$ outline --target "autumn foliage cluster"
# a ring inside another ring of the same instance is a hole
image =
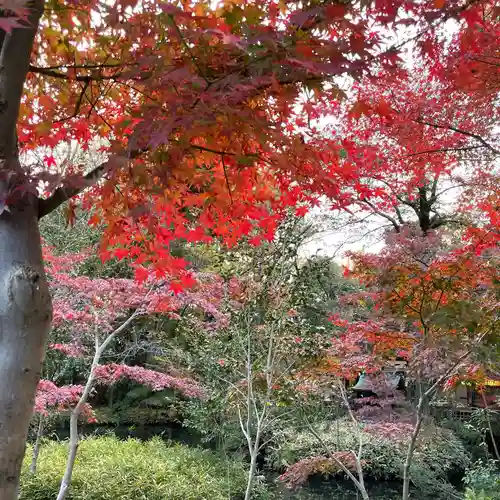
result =
[[[430,172],[442,177],[451,174],[450,152],[463,150],[484,155],[495,154],[495,145],[480,140],[494,122],[496,26],[497,14],[492,4],[469,5],[458,2],[376,2],[366,7],[353,3],[312,2],[309,6],[270,2],[222,3],[216,10],[202,2],[178,5],[156,2],[121,4],[86,3],[84,9],[64,9],[57,3],[47,5],[47,14],[38,30],[19,117],[19,140],[25,151],[46,146],[47,154],[32,167],[32,181],[43,181],[47,200],[42,212],[60,201],[61,188],[81,189],[101,176],[106,180],[89,190],[83,206],[98,208],[91,222],[106,224],[103,254],[132,258],[138,266],[149,262],[158,270],[183,274],[184,262],[168,254],[169,243],[180,238],[196,244],[217,238],[232,246],[243,237],[255,244],[271,239],[285,208],[328,197],[335,206],[345,208],[364,199],[378,207],[394,203],[394,197],[417,187]],[[89,177],[77,178],[83,166],[57,162],[52,151],[61,141],[76,140],[85,149],[98,137],[110,158]],[[408,74],[398,65],[404,58],[385,33],[388,25],[404,30],[407,25],[419,32],[415,39],[419,70]],[[323,118],[340,115],[345,110],[348,116],[342,138],[324,136],[320,123]],[[335,77],[346,73],[356,78],[354,99],[348,98]],[[461,23],[451,43],[439,37],[446,23]],[[374,145],[378,133],[387,136],[388,151]],[[481,183],[493,182],[484,169]],[[360,79],[368,71],[372,77]]]

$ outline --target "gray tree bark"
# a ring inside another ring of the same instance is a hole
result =
[[[46,339],[52,319],[52,306],[43,267],[40,236],[38,229],[38,200],[28,184],[26,175],[19,162],[16,128],[23,89],[39,21],[44,9],[44,0],[33,0],[26,5],[29,9],[28,21],[21,27],[0,35],[0,500],[16,500],[18,495],[20,471],[25,451],[25,443],[33,410],[33,404],[43,359]]]
[[[18,490],[20,470],[25,451],[25,444],[32,415],[34,399],[44,355],[46,338],[49,331],[52,317],[52,309],[48,287],[43,268],[36,199],[21,203],[0,215],[0,499],[5,500],[16,500]]]

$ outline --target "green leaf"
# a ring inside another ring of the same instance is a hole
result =
[[[237,156],[237,160],[238,164],[244,165],[247,166],[252,166],[255,162],[256,158],[255,157],[243,155],[244,156]]]

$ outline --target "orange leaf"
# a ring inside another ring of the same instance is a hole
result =
[[[368,115],[370,111],[370,107],[367,103],[362,100],[358,100],[352,107],[349,112],[349,115],[353,118],[357,119],[361,117],[363,115]]]

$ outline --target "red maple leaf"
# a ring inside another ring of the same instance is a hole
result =
[[[49,155],[51,156],[45,156],[44,159],[45,162],[48,167],[55,166],[56,166],[56,161],[54,157],[55,156]]]

